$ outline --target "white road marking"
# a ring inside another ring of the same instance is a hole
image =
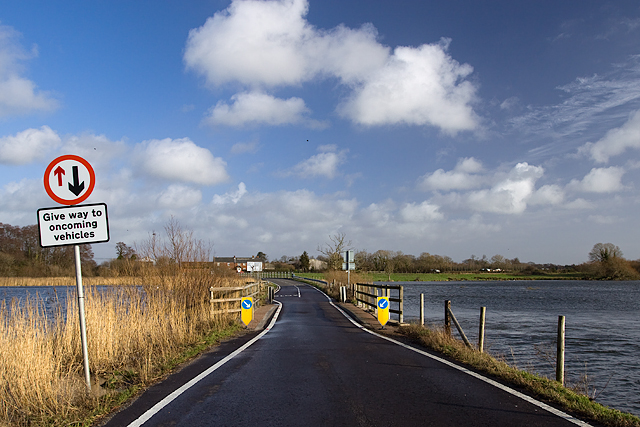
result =
[[[372,331],[359,324],[354,320],[338,306],[334,304],[330,297],[322,291],[314,287],[313,288],[327,297],[331,305],[335,308],[353,324],[360,329],[380,338],[445,364],[451,367],[492,385],[510,394],[520,398],[576,425],[583,427],[592,427],[591,425],[557,409],[497,382],[465,368],[421,350],[395,340],[391,338]]]
[[[219,368],[256,342],[263,336],[271,330],[277,319],[282,308],[282,304],[278,301],[274,300],[279,306],[268,326],[261,333],[227,356],[170,394],[147,411],[129,425],[129,427],[138,427],[142,425],[157,413],[191,387],[210,374]]]

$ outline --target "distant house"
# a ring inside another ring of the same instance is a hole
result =
[[[213,262],[186,262],[182,264],[188,268],[226,268],[240,272],[264,270],[264,262],[262,259],[254,257],[238,257],[234,256],[232,257],[214,257]]]
[[[255,271],[259,271],[264,270],[264,262],[262,259],[254,257],[238,257],[235,256],[231,257],[215,257],[213,263],[215,267],[224,267],[235,270],[238,272]]]
[[[313,259],[313,258],[309,260],[309,268],[317,271],[318,270],[322,270],[326,269],[327,265],[328,264],[324,261]]]

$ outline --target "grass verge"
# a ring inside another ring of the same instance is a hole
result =
[[[487,375],[497,380],[522,390],[533,397],[577,415],[582,419],[595,421],[606,426],[617,427],[640,427],[640,418],[633,415],[613,409],[592,401],[587,397],[561,385],[557,382],[510,366],[506,362],[497,359],[486,353],[481,353],[467,347],[461,342],[439,330],[430,329],[414,324],[398,328],[399,332],[411,341],[427,348],[431,349],[476,371]]]

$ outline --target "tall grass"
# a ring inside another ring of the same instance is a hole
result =
[[[129,283],[137,286],[115,287],[99,291],[93,286],[85,288],[85,305],[90,369],[92,377],[92,394],[88,394],[84,383],[77,302],[73,295],[68,296],[66,308],[60,310],[51,318],[46,317],[42,301],[30,299],[25,302],[0,306],[0,426],[45,425],[76,425],[110,404],[114,394],[147,384],[165,372],[188,347],[201,343],[213,332],[234,329],[235,320],[228,316],[212,313],[209,301],[209,286],[238,286],[233,278],[220,278],[203,271],[186,271],[177,269],[159,274],[151,270],[140,277],[128,278]]]
[[[76,286],[75,277],[67,277],[0,277],[0,287],[23,287],[46,286]],[[132,285],[135,281],[130,277],[84,277],[83,282],[85,286],[109,286]]]

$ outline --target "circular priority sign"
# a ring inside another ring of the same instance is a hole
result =
[[[95,172],[87,160],[75,155],[64,155],[57,158],[50,163],[47,168],[44,175],[44,184],[47,194],[55,201],[61,204],[68,205],[75,205],[80,203],[87,199],[94,189],[95,183]]]

